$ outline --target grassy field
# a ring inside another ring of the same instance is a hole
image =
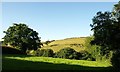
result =
[[[70,47],[77,51],[78,52],[85,49],[84,45],[85,43],[86,38],[84,37],[79,37],[77,38],[70,38],[59,40],[54,41],[52,42],[47,45],[44,44],[44,47],[40,48],[43,49],[48,49],[48,48],[53,50],[55,52],[59,51],[61,49],[66,47]]]
[[[93,71],[97,72],[108,71],[113,71],[113,68],[112,68],[110,63],[108,62],[102,62],[92,61],[80,60],[76,60],[64,59],[58,58],[44,57],[40,57],[32,56],[24,55],[8,54],[3,54],[2,61],[2,69],[3,71],[10,70],[39,70],[37,71],[42,70],[77,70],[93,72]],[[84,50],[85,50],[85,47],[84,46],[86,38],[66,38],[68,39],[58,40],[54,41],[50,43],[46,46],[45,46],[40,49],[48,48],[53,49],[54,52],[56,52],[63,48],[68,47],[70,47],[79,52],[79,51]]]
[[[98,70],[96,71],[110,70],[113,68],[109,67],[112,65],[106,62],[99,62],[93,61],[77,60],[62,59],[58,58],[45,57],[41,57],[30,56],[20,55],[3,55],[3,60],[2,58],[3,63],[3,67],[2,65],[3,71],[6,70],[93,70],[91,71]]]

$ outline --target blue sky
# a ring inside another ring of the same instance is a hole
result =
[[[2,0],[2,2],[118,2],[120,0]]]
[[[73,37],[79,37],[88,36],[93,33],[89,30],[91,29],[89,25],[92,23],[92,19],[95,14],[99,11],[112,11],[113,5],[117,3],[113,2],[5,2],[3,3],[2,4],[2,31],[7,30],[8,27],[13,25],[13,23],[24,23],[28,25],[31,28],[38,32],[40,37],[42,41],[49,40],[57,39],[61,39]],[[1,38],[5,35],[3,34],[4,33],[0,34],[0,38]]]

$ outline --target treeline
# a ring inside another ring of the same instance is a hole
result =
[[[91,54],[90,55],[87,51],[83,51],[77,52],[72,48],[69,47],[63,48],[62,49],[55,53],[54,53],[52,49],[39,49],[33,53],[36,53],[33,55],[37,56],[48,57],[59,58],[70,59],[83,60],[95,61],[95,57],[94,59]]]

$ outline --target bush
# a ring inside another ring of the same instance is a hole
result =
[[[71,59],[77,59],[78,57],[77,58],[77,53],[74,49],[67,47],[68,48],[64,48],[57,52],[54,57],[60,58]]]
[[[42,50],[38,49],[36,52],[36,56],[40,56],[47,57],[53,57],[54,54],[52,49],[40,49]]]
[[[91,54],[90,54],[86,51],[82,51],[80,52],[81,54],[81,58],[78,59],[84,60],[95,61],[95,57],[94,59]]]
[[[94,36],[89,36],[91,37],[87,37],[85,43],[85,48],[87,49],[85,49],[90,55],[91,53],[91,57],[95,59],[97,61],[110,61],[110,60],[112,53],[111,51],[106,48],[100,47],[102,46],[94,45],[92,43],[94,39]]]
[[[43,49],[40,50],[41,49],[36,50],[35,56],[36,55],[37,56],[42,56],[45,50]]]

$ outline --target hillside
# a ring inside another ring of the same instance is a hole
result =
[[[79,52],[80,51],[85,49],[85,47],[84,46],[86,37],[76,37],[74,38],[68,38],[60,40],[56,40],[52,42],[47,45],[43,44],[45,45],[40,49],[46,49],[50,48],[51,49],[55,52],[59,51],[61,49],[66,47],[70,47]]]
[[[0,46],[1,49],[2,47],[1,51],[2,49],[2,54],[26,54],[18,49],[8,46]]]

